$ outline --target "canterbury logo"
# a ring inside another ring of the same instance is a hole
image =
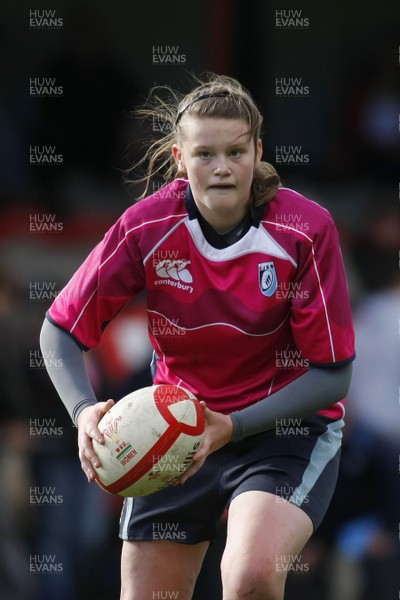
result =
[[[192,283],[193,279],[192,275],[186,266],[190,265],[190,260],[176,260],[166,259],[161,261],[156,265],[155,269],[158,276],[162,278],[175,280],[176,281],[181,281],[185,283]]]
[[[165,259],[158,262],[155,266],[156,275],[160,278],[155,281],[155,285],[165,285],[186,292],[193,293],[193,286],[187,284],[193,283],[193,278],[191,273],[187,267],[191,264],[189,260],[183,260]]]

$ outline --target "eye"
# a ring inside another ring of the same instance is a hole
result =
[[[230,152],[230,155],[235,158],[237,157],[241,157],[243,155],[244,151],[241,149],[235,149]]]
[[[198,154],[199,157],[202,158],[209,158],[211,157],[211,153],[208,151],[207,151],[203,150],[205,151],[200,151]]]

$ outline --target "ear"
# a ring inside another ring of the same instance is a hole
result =
[[[172,149],[172,153],[178,169],[178,175],[186,175],[186,168],[184,163],[182,151],[181,150],[177,144],[173,144]]]
[[[260,139],[258,139],[256,149],[255,167],[259,166],[260,163],[262,158],[263,153],[263,149],[262,140]]]

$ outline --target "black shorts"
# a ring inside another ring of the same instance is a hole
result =
[[[336,421],[320,416],[313,416],[307,419],[297,420],[289,419],[276,429],[249,437],[240,442],[230,443],[208,456],[202,468],[183,485],[172,486],[146,497],[125,498],[120,521],[120,538],[124,540],[169,541],[191,544],[215,539],[217,526],[225,510],[236,496],[247,491],[263,491],[275,494],[277,502],[289,501],[304,510],[312,520],[315,529],[319,526],[327,510],[335,488],[339,466],[343,421]]]

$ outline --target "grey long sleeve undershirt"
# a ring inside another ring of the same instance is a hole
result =
[[[97,399],[86,370],[83,353],[71,335],[51,323],[45,318],[40,335],[40,344],[42,353],[47,371],[60,397],[67,409],[76,426],[78,416],[85,407],[96,403]],[[46,361],[46,355],[59,360]]]
[[[286,386],[268,397],[244,409],[230,414],[233,424],[233,432],[232,441],[238,441],[246,437],[277,427],[277,419],[294,419],[309,416],[320,410],[327,408],[345,397],[349,388],[352,372],[352,363],[343,366],[324,368],[311,367],[308,371]]]
[[[301,418],[315,413],[341,400],[347,393],[351,381],[352,363],[340,367],[318,368],[312,367],[304,374],[274,394],[242,410],[231,413],[233,428],[232,441],[236,442],[246,437],[277,427],[277,419]],[[72,337],[66,332],[52,324],[46,319],[42,328],[40,341],[43,357],[50,356],[59,360],[47,361],[46,368],[57,391],[75,424],[80,413],[85,407],[96,403],[97,400],[86,371],[82,351]]]

